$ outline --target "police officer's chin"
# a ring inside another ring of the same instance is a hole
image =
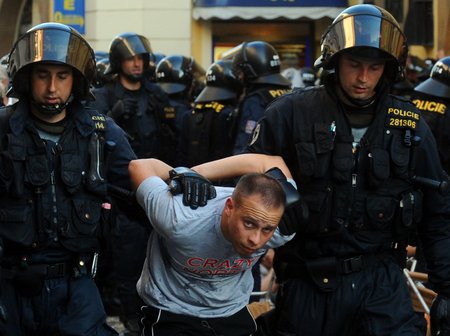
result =
[[[63,112],[67,107],[73,100],[73,95],[71,94],[65,103],[57,104],[45,104],[37,102],[33,99],[31,99],[31,103],[33,108],[40,114],[45,117],[50,117],[55,116]]]
[[[133,83],[135,83],[139,82],[143,79],[143,75],[142,73],[138,74],[134,74],[122,73],[123,76],[129,81]]]
[[[339,84],[336,84],[336,89],[337,95],[339,98],[345,105],[357,107],[361,108],[366,107],[372,104],[375,100],[377,95],[375,94],[371,97],[367,99],[362,99],[354,98],[347,94],[342,88]]]

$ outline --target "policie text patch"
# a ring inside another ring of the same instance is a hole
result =
[[[401,108],[388,107],[387,112],[388,116],[387,121],[387,127],[391,128],[412,129],[416,129],[418,125],[420,118],[420,114],[416,112],[408,110],[400,109]]]

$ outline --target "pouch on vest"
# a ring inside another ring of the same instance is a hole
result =
[[[25,161],[26,169],[26,173],[27,181],[33,186],[37,187],[41,187],[45,185],[49,182],[49,175],[50,175],[47,158],[45,154],[38,154],[36,155],[29,155]]]
[[[61,178],[66,187],[67,191],[71,194],[75,194],[80,189],[81,183],[81,170],[80,156],[74,153],[60,153],[61,167]]]
[[[302,222],[303,225],[299,228],[299,232],[302,232],[306,234],[317,235],[327,235],[335,233],[340,228],[336,221],[331,220],[331,202],[332,198],[331,191],[315,191],[302,194],[304,200],[308,206],[309,212],[309,218]]]
[[[25,177],[24,168],[24,163],[26,159],[26,147],[27,149],[25,138],[24,136],[20,137],[16,137],[12,134],[8,134],[8,146],[7,150],[13,159],[14,169],[12,185],[10,187],[10,196],[18,198],[22,196],[24,191],[24,175]]]
[[[381,232],[391,232],[393,220],[398,206],[398,202],[392,197],[376,196],[368,196],[366,200],[366,211],[368,219],[368,223],[372,228]]]
[[[82,237],[86,238],[91,237],[95,237],[98,226],[100,221],[101,211],[102,208],[100,202],[92,200],[86,199],[73,199],[73,212],[74,212],[71,216],[71,223],[68,223],[66,230],[63,231],[63,236],[69,238],[78,238]]]
[[[334,145],[333,158],[332,157],[334,169],[333,168],[332,172],[333,179],[338,182],[347,182],[351,180],[351,175],[353,164],[352,145],[349,143],[337,143]]]
[[[405,146],[403,137],[398,134],[394,134],[392,140],[390,150],[390,154],[393,165],[391,166],[393,174],[399,177],[408,177],[408,172],[410,157],[410,147]]]
[[[338,266],[336,257],[323,257],[325,258],[320,258],[306,261],[305,263],[307,271],[315,285],[323,292],[331,292],[337,288]]]
[[[368,185],[373,188],[377,187],[390,176],[390,161],[389,154],[386,150],[379,148],[372,148],[368,154],[369,169],[368,172]]]
[[[29,246],[37,240],[35,233],[33,218],[33,209],[31,204],[21,205],[2,204],[0,207],[0,236],[6,238],[6,239],[23,245],[24,246]]]
[[[396,230],[396,236],[400,237],[404,236],[405,232],[410,231],[416,228],[416,224],[422,219],[423,193],[419,190],[415,190],[402,194],[400,202],[400,220],[397,221]]]
[[[299,167],[299,175],[303,177],[324,177],[329,168],[330,164],[331,158],[330,152],[318,155],[316,152],[316,147],[314,143],[304,142],[299,143],[295,144],[296,151],[298,160],[297,160]]]
[[[314,141],[316,146],[316,150],[317,154],[321,154],[329,152],[334,149],[334,133],[330,129],[330,125],[322,123],[314,123]]]

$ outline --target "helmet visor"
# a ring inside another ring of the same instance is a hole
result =
[[[406,39],[398,26],[391,21],[383,17],[364,14],[365,15],[344,15],[341,19],[334,23],[324,37],[322,44],[322,56],[331,58],[335,54],[345,49],[356,47],[371,47],[383,51],[393,58],[398,61],[399,65],[403,65],[406,54]]]
[[[149,43],[147,39],[139,35],[130,35],[125,37],[118,37],[119,41],[116,41],[116,48],[117,48],[116,52],[120,55],[125,58],[134,56],[140,54],[147,54],[151,53],[151,48]]]
[[[25,66],[32,63],[41,62],[53,62],[66,64],[71,66],[77,70],[90,82],[95,72],[95,64],[93,51],[81,37],[68,30],[58,29],[39,29],[28,33],[17,42],[11,53],[9,66],[12,75]]]

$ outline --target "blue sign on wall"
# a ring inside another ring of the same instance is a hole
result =
[[[72,27],[82,34],[85,34],[85,0],[54,0],[53,13],[53,21],[58,23],[62,23]]]
[[[312,7],[321,7],[325,6],[330,7],[348,7],[348,0],[194,0],[194,7],[225,7],[229,6],[238,7],[306,7],[304,6]]]

